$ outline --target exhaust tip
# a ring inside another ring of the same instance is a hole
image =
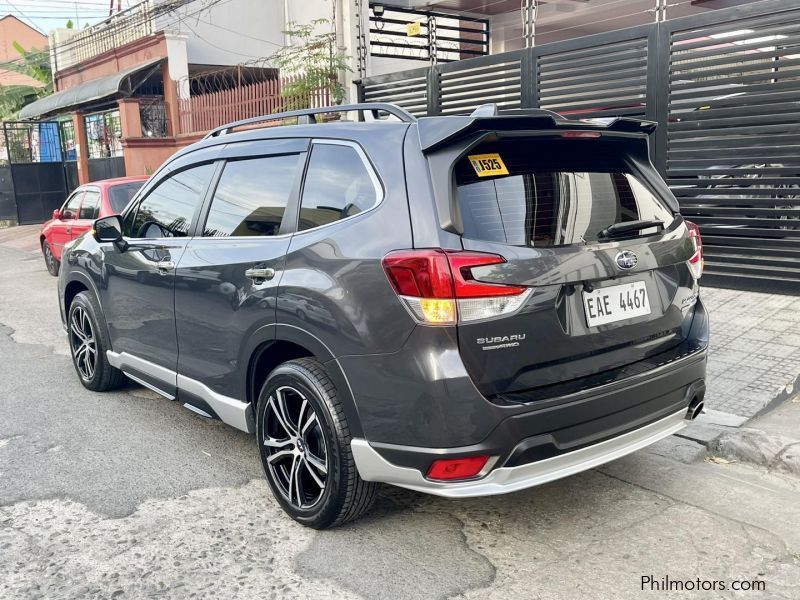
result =
[[[688,420],[695,420],[699,415],[703,413],[704,409],[704,402],[699,397],[695,396],[690,403],[685,418]]]

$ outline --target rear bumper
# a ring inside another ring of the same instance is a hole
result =
[[[562,398],[554,398],[544,407],[540,406],[504,419],[479,443],[455,447],[421,447],[354,439],[351,445],[358,470],[364,480],[388,483],[441,496],[464,497],[506,493],[537,485],[592,468],[640,449],[682,429],[690,418],[689,407],[702,403],[705,394],[706,346],[702,345],[685,358],[624,381],[596,388],[583,393]],[[425,474],[436,459],[486,455],[492,457],[484,474],[474,480],[444,483],[426,479]]]
[[[682,410],[639,428],[595,444],[539,461],[517,466],[495,468],[482,478],[458,483],[445,483],[427,480],[418,469],[395,465],[385,459],[364,439],[354,439],[351,444],[353,455],[361,477],[368,481],[379,481],[422,492],[445,497],[459,498],[503,494],[520,490],[572,475],[598,466],[631,453],[679,431],[686,426],[686,410]]]
[[[682,429],[690,404],[694,407],[704,398],[709,331],[708,316],[699,300],[685,341],[663,361],[656,354],[644,370],[589,387],[529,403],[499,406],[478,395],[465,376],[434,379],[421,372],[418,395],[412,377],[392,379],[398,386],[374,385],[370,403],[358,403],[364,435],[351,445],[359,472],[364,479],[384,482],[444,496],[467,496],[504,493],[535,485],[587,469],[634,451]],[[443,483],[428,480],[425,476],[435,459],[488,455],[492,459],[481,477],[468,481]],[[395,365],[428,365],[431,361],[386,361],[374,372],[383,377]],[[438,364],[454,372],[461,363],[440,357]],[[405,392],[406,402],[397,402],[398,392]]]

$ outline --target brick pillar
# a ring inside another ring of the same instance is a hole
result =
[[[126,143],[128,139],[143,137],[139,100],[135,98],[123,98],[118,101],[120,116],[121,131],[123,150],[123,157],[125,164],[126,174],[131,175],[138,174],[136,168],[134,153],[128,147]]]
[[[78,174],[79,185],[83,185],[89,182],[89,162],[88,145],[85,122],[85,114],[81,111],[72,112],[72,117],[76,147]]]
[[[135,98],[123,98],[118,101],[120,116],[122,139],[133,138],[138,138],[142,137],[142,132],[141,119],[139,105],[139,100]]]
[[[169,60],[165,60],[162,64],[162,74],[164,93],[165,110],[167,122],[167,134],[170,136],[177,136],[180,132],[179,102],[176,82],[171,79],[169,71]]]

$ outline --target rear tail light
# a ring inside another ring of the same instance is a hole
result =
[[[473,279],[472,268],[504,263],[505,259],[499,255],[465,251],[446,251],[439,249],[420,250],[402,250],[389,253],[383,258],[383,267],[395,291],[419,322],[432,325],[449,325],[492,318],[513,312],[522,306],[530,294],[531,289],[521,286],[481,282]]]
[[[467,457],[447,459],[440,459],[433,462],[428,472],[427,477],[432,480],[447,481],[460,480],[473,478],[479,475],[486,465],[490,457],[485,455]]]
[[[693,254],[687,262],[690,271],[694,279],[698,280],[702,276],[704,265],[703,246],[699,228],[694,222],[686,221],[689,232],[689,236],[693,246]]]

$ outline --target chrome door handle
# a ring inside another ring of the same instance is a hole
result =
[[[262,280],[270,280],[274,278],[275,274],[275,270],[272,268],[250,268],[245,271],[245,276],[255,281]]]
[[[171,271],[175,268],[175,262],[167,260],[162,260],[157,263],[157,270],[162,274],[166,274]]]

